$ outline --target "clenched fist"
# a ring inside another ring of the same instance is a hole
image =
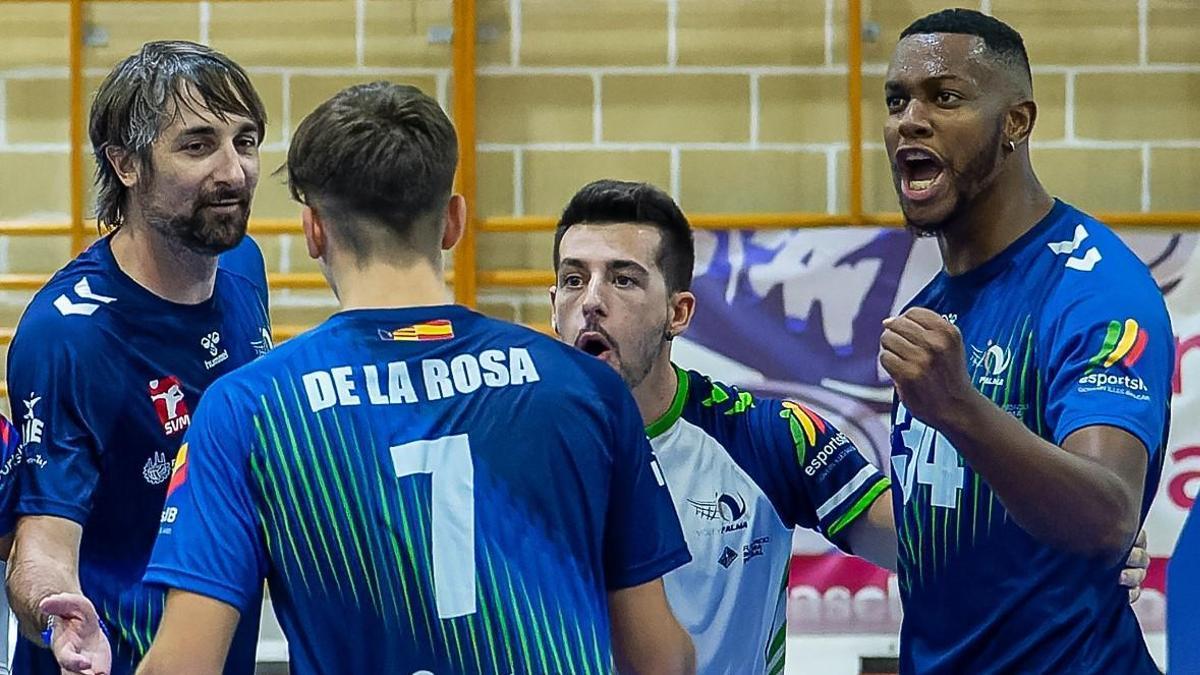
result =
[[[945,430],[947,425],[960,421],[965,405],[978,395],[967,372],[962,336],[956,327],[937,313],[924,308],[913,307],[899,316],[883,320],[880,363],[893,380],[900,400],[912,415],[935,428]]]

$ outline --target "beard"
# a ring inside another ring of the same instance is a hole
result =
[[[152,202],[144,205],[143,210],[147,224],[168,241],[179,247],[192,253],[204,255],[219,255],[237,246],[246,235],[250,206],[250,194],[243,190],[219,190],[203,194],[194,202],[190,213],[170,213]],[[231,213],[218,213],[206,208],[218,201],[238,200],[238,208]]]
[[[1003,133],[1003,120],[1001,120],[979,153],[975,154],[960,171],[947,166],[942,169],[949,174],[951,182],[955,187],[954,201],[948,214],[939,220],[930,222],[918,222],[909,218],[908,214],[904,213],[906,228],[916,237],[933,237],[943,233],[951,225],[959,221],[970,209],[975,198],[985,190],[995,178],[1001,149],[1001,140]],[[894,166],[893,171],[897,194],[901,194],[899,173]]]
[[[654,332],[648,331],[644,332],[624,344],[618,341],[610,334],[597,324],[587,324],[579,332],[580,336],[586,332],[595,332],[604,336],[617,360],[615,367],[622,379],[631,390],[639,386],[651,372],[659,355],[664,347],[664,337],[667,333],[669,321],[665,320]]]
[[[631,390],[639,386],[651,372],[664,344],[663,336],[666,334],[667,324],[665,323],[653,333],[642,334],[633,346],[631,352],[634,358],[627,362],[618,350],[618,356],[620,363],[620,375]]]

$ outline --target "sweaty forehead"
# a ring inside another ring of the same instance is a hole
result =
[[[952,76],[980,83],[986,80],[994,69],[986,55],[986,46],[982,38],[972,35],[949,33],[913,34],[901,40],[896,47],[889,65],[887,77],[888,81],[919,82],[930,78]]]
[[[589,263],[601,263],[614,260],[632,260],[651,270],[654,266],[661,241],[661,233],[653,226],[636,223],[592,224],[584,223],[570,227],[564,234],[559,246],[559,259],[571,258]]]

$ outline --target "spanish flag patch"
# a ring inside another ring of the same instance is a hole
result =
[[[448,320],[441,319],[411,325],[389,331],[380,329],[379,336],[383,341],[432,341],[454,339],[453,324]]]
[[[167,490],[168,497],[176,490],[186,482],[188,474],[188,444],[184,443],[180,448],[174,462],[173,468],[169,484]]]

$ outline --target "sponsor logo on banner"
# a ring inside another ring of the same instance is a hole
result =
[[[1200,446],[1189,446],[1175,450],[1170,453],[1174,470],[1173,475],[1163,476],[1167,479],[1167,492],[1172,503],[1179,508],[1186,511],[1192,508],[1200,491]]]
[[[386,341],[436,341],[454,339],[454,333],[452,323],[448,320],[441,319],[416,324],[391,330],[391,331],[380,329],[379,334],[380,339]]]
[[[169,436],[174,436],[186,429],[190,423],[190,414],[180,380],[174,376],[165,376],[148,382],[149,394],[165,434]]]

